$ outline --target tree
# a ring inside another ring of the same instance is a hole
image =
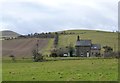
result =
[[[32,51],[33,55],[33,60],[34,62],[43,61],[43,57],[41,53],[38,53],[38,49],[39,45],[38,42],[39,44],[39,40],[37,40],[36,48]]]
[[[14,63],[15,61],[15,56],[13,55],[8,56],[12,58],[11,59]]]
[[[54,41],[54,46],[56,47],[58,45],[59,37],[58,33],[56,31]]]
[[[33,51],[33,60],[34,62],[43,61],[43,57],[42,54],[37,52],[37,50],[33,50],[32,53]]]
[[[71,43],[70,45],[69,43],[68,50],[70,54],[70,57],[74,57],[73,56],[74,49]]]
[[[104,52],[113,52],[113,48],[109,46],[104,46],[103,48],[105,49]]]
[[[105,46],[103,47],[104,49],[104,57],[113,57],[113,48],[109,46]]]
[[[51,51],[51,52],[50,56],[53,57],[57,57],[58,56],[57,49],[58,48],[53,48]]]

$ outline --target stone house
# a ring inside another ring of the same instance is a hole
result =
[[[92,41],[90,40],[83,40],[79,38],[79,37],[78,35],[75,47],[76,52],[76,56],[81,57],[85,57],[98,56],[100,55],[101,45],[99,44],[92,44]]]
[[[100,56],[101,46],[100,44],[92,44],[91,49],[91,56],[97,56],[95,57]]]

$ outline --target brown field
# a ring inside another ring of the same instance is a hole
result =
[[[50,39],[46,39],[34,38],[31,38],[27,39],[19,39],[7,40],[3,40],[2,43],[2,55],[5,57],[7,57],[11,55],[11,54],[17,57],[25,57],[25,58],[33,56],[32,55],[32,50],[36,48],[37,40],[39,40],[39,51],[40,51],[48,44],[48,40]]]

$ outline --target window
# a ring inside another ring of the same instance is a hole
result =
[[[81,53],[81,56],[83,56],[83,53]]]
[[[94,53],[95,52],[92,52],[92,56]]]

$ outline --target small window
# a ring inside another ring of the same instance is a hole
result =
[[[83,53],[81,53],[81,56],[83,56]]]
[[[94,53],[95,52],[92,52],[92,56]]]

